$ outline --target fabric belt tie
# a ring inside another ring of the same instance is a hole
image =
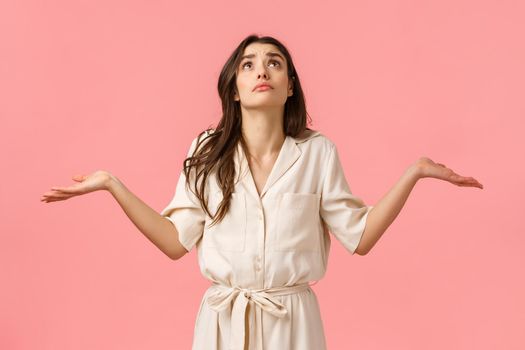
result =
[[[213,284],[210,288],[211,290],[207,298],[207,303],[214,311],[219,312],[223,310],[229,306],[233,299],[233,304],[231,320],[229,346],[230,350],[244,350],[245,334],[245,318],[247,306],[250,300],[263,310],[279,318],[283,318],[288,312],[285,306],[273,297],[298,293],[309,289],[310,285],[309,282],[290,286],[275,287],[264,289],[250,289],[242,288],[237,286],[231,287],[219,284]]]

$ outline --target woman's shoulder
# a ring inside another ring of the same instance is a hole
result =
[[[309,129],[305,129],[301,134],[293,138],[297,144],[304,144],[303,146],[307,145],[313,147],[330,148],[334,146],[334,144],[331,139],[329,139],[326,135],[322,133],[318,130]]]
[[[208,138],[215,130],[211,128],[208,128],[198,133],[198,135],[194,136],[190,144],[189,150],[188,152],[188,156],[193,155],[198,145],[199,149],[201,149],[203,145],[207,140]]]
[[[211,134],[215,133],[215,129],[210,127],[209,128],[202,130],[198,135],[194,137],[193,142],[198,142],[202,140],[203,141],[208,139]]]

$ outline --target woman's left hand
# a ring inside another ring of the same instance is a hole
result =
[[[460,175],[456,173],[452,170],[448,168],[443,164],[434,162],[430,159],[426,157],[422,157],[418,159],[414,165],[417,170],[420,179],[421,178],[430,177],[444,180],[452,183],[458,186],[477,187],[483,190],[483,185],[476,180],[475,178],[471,177],[465,177]]]

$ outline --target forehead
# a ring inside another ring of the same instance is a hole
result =
[[[268,53],[272,52],[278,54],[284,58],[284,55],[275,45],[267,43],[251,43],[245,48],[243,53],[242,56],[247,55],[264,56]]]

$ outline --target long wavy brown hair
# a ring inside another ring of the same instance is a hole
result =
[[[199,200],[203,209],[212,220],[211,226],[222,220],[228,211],[230,206],[231,195],[234,190],[235,167],[234,158],[236,148],[238,141],[245,147],[241,131],[242,120],[240,102],[234,100],[234,95],[237,91],[236,83],[237,69],[241,61],[245,48],[255,42],[275,45],[286,58],[288,77],[293,80],[293,95],[289,96],[285,104],[283,122],[283,130],[285,135],[296,137],[302,134],[306,130],[311,130],[306,126],[311,119],[306,110],[305,100],[298,75],[289,52],[283,44],[273,37],[252,34],[246,37],[232,53],[222,68],[218,82],[218,91],[222,104],[222,117],[215,129],[209,128],[201,132],[198,136],[196,146],[192,154],[182,162],[186,180],[186,184]],[[209,210],[205,194],[206,181],[209,175],[214,172],[216,173],[216,180],[223,193],[223,198],[214,216]],[[191,189],[191,182],[196,190]]]

